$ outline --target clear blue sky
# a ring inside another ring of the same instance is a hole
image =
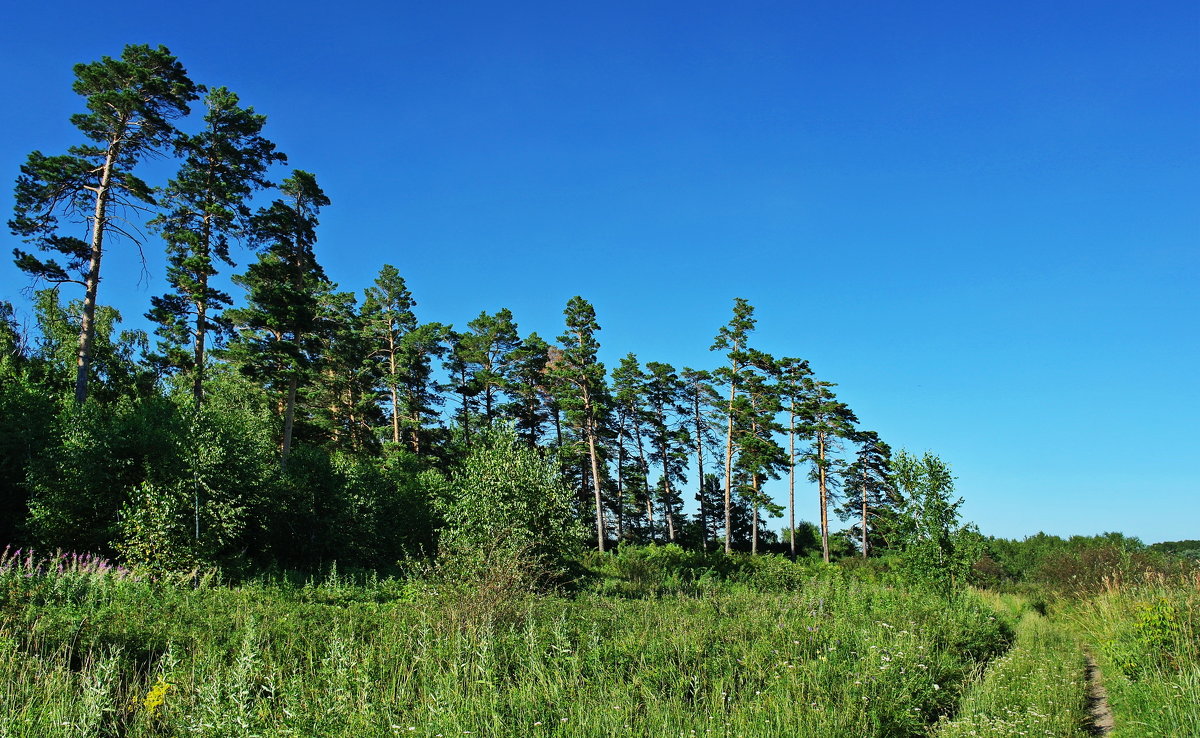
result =
[[[267,131],[296,166],[315,172],[333,201],[321,220],[319,257],[344,289],[362,290],[385,261],[398,265],[418,300],[421,318],[463,324],[480,311],[510,307],[524,330],[557,336],[566,299],[579,293],[596,304],[608,365],[627,352],[680,365],[713,366],[708,347],[737,295],[758,307],[760,348],[807,358],[870,427],[897,448],[934,451],[954,466],[969,516],[991,535],[1126,533],[1148,541],[1199,537],[1200,183],[1200,5],[1194,2],[813,2],[384,3],[241,2],[96,4],[74,2],[10,3],[1,32],[0,183],[12,181],[29,150],[57,153],[79,140],[67,120],[81,105],[70,90],[72,63],[118,54],[125,43],[165,44],[201,83],[228,86],[271,119]],[[105,260],[101,299],[135,322],[164,284],[160,247],[149,241],[145,274],[128,244],[114,244]],[[6,259],[0,265],[0,296],[19,302],[27,281]],[[16,244],[5,228],[0,237],[5,254]],[[816,515],[810,493],[801,514]]]

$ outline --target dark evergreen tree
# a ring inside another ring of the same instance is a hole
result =
[[[627,522],[639,529],[643,540],[650,542],[655,540],[655,519],[648,458],[645,445],[648,430],[648,412],[646,406],[646,386],[648,378],[642,369],[635,354],[629,352],[613,371],[611,393],[617,456],[617,499],[619,538],[626,537]]]
[[[718,512],[722,508],[720,503],[715,504],[705,486],[708,476],[706,472],[706,458],[717,458],[710,452],[716,442],[713,434],[709,409],[717,405],[720,399],[711,383],[711,375],[706,371],[684,368],[681,373],[682,381],[682,399],[687,417],[685,426],[697,464],[697,492],[695,498],[698,504],[698,527],[701,534],[700,541],[702,551],[707,551],[711,532],[721,529]]]
[[[247,306],[226,312],[237,331],[225,354],[247,374],[263,384],[276,398],[282,419],[281,462],[285,467],[291,450],[299,390],[302,383],[310,380],[313,367],[321,349],[319,298],[332,288],[314,253],[318,212],[330,203],[311,173],[297,170],[280,185],[284,197],[259,210],[251,221],[255,242],[264,246],[259,258],[243,275],[235,276],[234,281],[247,290]]]
[[[598,549],[603,553],[606,549],[605,507],[603,497],[602,461],[600,457],[600,430],[605,421],[607,409],[606,402],[605,368],[597,358],[599,344],[594,335],[600,330],[593,305],[577,295],[569,301],[564,311],[566,330],[559,338],[560,350],[550,361],[548,369],[557,390],[556,395],[563,409],[567,421],[585,445],[595,506],[595,520]]]
[[[395,376],[399,402],[401,435],[406,438],[411,451],[419,456],[434,453],[434,440],[440,436],[440,408],[445,401],[441,392],[443,388],[435,379],[433,373],[433,361],[447,354],[450,327],[439,323],[419,324],[400,337],[395,354],[397,372]]]
[[[856,534],[860,544],[860,553],[865,559],[869,552],[887,546],[882,532],[894,528],[894,519],[901,504],[901,500],[890,476],[891,448],[873,431],[860,431],[852,438],[859,446],[855,460],[848,468],[844,483],[846,494],[845,500],[835,511],[842,520],[858,519],[856,530],[852,527],[851,534]]]
[[[659,498],[663,506],[664,520],[668,541],[674,542],[677,537],[678,517],[682,502],[680,491],[686,479],[689,435],[683,426],[688,411],[684,404],[684,386],[675,369],[671,365],[659,362],[647,362],[646,369],[645,394],[652,449],[649,460],[658,464],[661,470]]]
[[[510,385],[515,352],[521,343],[516,325],[510,310],[502,309],[493,315],[483,312],[467,324],[468,331],[461,335],[460,346],[470,374],[470,384],[478,397],[483,422],[488,428],[501,413],[502,395]]]
[[[307,405],[312,409],[315,424],[322,438],[341,450],[374,454],[379,451],[379,441],[374,430],[385,421],[378,401],[382,367],[372,356],[374,344],[366,329],[353,293],[331,291],[320,295],[318,321],[316,334],[319,347],[315,370],[319,378],[309,389]]]
[[[725,551],[729,554],[732,550],[731,534],[733,507],[733,473],[735,408],[747,361],[747,344],[749,335],[755,328],[754,309],[744,298],[735,298],[733,316],[726,326],[721,327],[710,350],[723,351],[729,364],[714,371],[713,376],[717,382],[728,387],[729,395],[724,411],[727,425],[725,447],[725,484],[723,505],[725,521]]]
[[[828,511],[832,501],[833,486],[836,482],[834,472],[839,467],[838,460],[832,454],[840,449],[840,440],[853,437],[857,417],[848,406],[837,400],[832,390],[834,383],[807,378],[805,392],[807,399],[804,409],[805,434],[813,440],[805,455],[811,466],[810,478],[818,483],[820,522],[822,538],[823,560],[828,563],[830,559],[829,526]]]
[[[75,401],[81,403],[86,399],[96,331],[95,319],[100,272],[106,237],[119,234],[137,243],[128,224],[130,215],[144,212],[154,204],[151,188],[133,173],[140,159],[169,147],[177,133],[172,121],[189,113],[189,103],[197,98],[197,89],[182,66],[166,48],[130,44],[118,60],[106,56],[91,64],[76,64],[74,91],[86,99],[87,111],[71,117],[71,121],[91,142],[71,147],[65,155],[47,156],[36,150],[29,155],[16,184],[14,217],[8,226],[31,245],[58,258],[43,259],[19,249],[14,251],[18,267],[36,279],[56,284],[75,283],[84,288],[76,356]],[[60,233],[59,217],[75,223],[88,223],[88,241]]]
[[[550,417],[551,411],[552,393],[547,375],[547,364],[549,360],[549,345],[535,333],[531,333],[512,351],[508,391],[510,402],[502,407],[503,414],[514,419],[517,432],[531,447],[536,446],[543,436],[544,428]]]
[[[400,394],[403,377],[402,343],[405,336],[417,327],[417,320],[413,309],[416,304],[402,277],[393,265],[383,265],[373,285],[364,291],[364,302],[362,312],[364,327],[374,346],[373,355],[381,362],[382,384],[390,405],[391,440],[393,444],[401,444],[402,411]]]
[[[171,292],[151,299],[153,308],[147,316],[160,325],[156,332],[161,338],[158,361],[169,371],[184,371],[192,375],[194,403],[198,408],[202,403],[208,341],[226,326],[218,311],[231,304],[230,296],[210,283],[220,261],[231,266],[230,241],[245,237],[250,214],[248,200],[253,191],[271,186],[265,177],[270,166],[287,158],[260,134],[267,118],[239,105],[239,97],[222,86],[212,90],[205,98],[204,130],[197,135],[181,136],[175,146],[184,159],[181,168],[164,192],[169,210],[150,222],[166,240],[168,259],[167,279]]]
[[[454,419],[461,431],[466,449],[472,446],[472,432],[478,418],[479,388],[472,380],[469,358],[470,351],[469,342],[464,334],[451,330],[447,334],[448,347],[444,367],[449,377],[448,390],[459,396],[459,407],[455,410]]]

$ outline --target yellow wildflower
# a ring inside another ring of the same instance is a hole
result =
[[[154,716],[158,710],[165,702],[167,692],[173,688],[172,684],[166,682],[160,675],[145,697],[142,701],[142,706],[150,717]]]

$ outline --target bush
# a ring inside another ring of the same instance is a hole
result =
[[[571,559],[581,550],[584,533],[574,495],[562,483],[557,463],[521,441],[510,426],[501,426],[482,433],[460,469],[450,480],[448,491],[449,499],[443,504],[445,524],[438,549],[461,559],[475,553],[485,562],[490,552],[498,551],[529,556],[536,560],[538,568],[554,576],[564,575]]]

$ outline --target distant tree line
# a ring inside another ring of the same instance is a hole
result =
[[[338,289],[316,259],[319,214],[331,204],[312,173],[297,169],[276,183],[270,173],[288,160],[264,134],[267,119],[226,88],[197,85],[167,48],[128,45],[120,57],[75,66],[75,87],[87,110],[72,117],[81,141],[61,155],[30,154],[17,180],[11,230],[27,244],[14,252],[16,264],[34,280],[36,326],[21,326],[10,303],[0,303],[0,541],[115,554],[174,568],[208,561],[228,566],[315,566],[333,559],[373,567],[433,549],[448,518],[461,519],[468,499],[489,505],[477,456],[518,443],[552,465],[576,522],[588,521],[591,545],[603,551],[621,543],[672,543],[703,550],[777,550],[799,556],[817,548],[823,559],[883,551],[895,536],[924,536],[902,512],[917,488],[934,490],[956,520],[948,469],[937,460],[909,458],[897,467],[890,450],[801,358],[769,355],[754,344],[755,309],[740,297],[713,339],[714,368],[678,367],[628,354],[611,371],[598,360],[600,324],[593,305],[579,296],[566,303],[562,333],[553,339],[522,333],[510,310],[485,311],[461,328],[418,318],[416,301],[398,268],[387,264],[361,295]],[[153,334],[118,329],[121,315],[100,303],[101,265],[107,248],[154,245],[167,251],[166,291],[149,299]],[[179,165],[170,181],[156,188],[138,177],[142,163],[149,156],[173,156]],[[820,521],[814,526],[796,519],[797,479],[814,487]],[[764,492],[766,482],[788,478],[786,510]],[[240,301],[219,288],[214,278],[225,269],[245,294]],[[539,465],[522,454],[517,478],[527,479]],[[787,513],[784,541],[764,523]],[[844,534],[833,533],[830,512],[850,524]],[[477,519],[457,539],[479,541]],[[560,496],[531,481],[528,494]],[[255,208],[261,191],[275,196]],[[249,261],[237,271],[239,248]]]

